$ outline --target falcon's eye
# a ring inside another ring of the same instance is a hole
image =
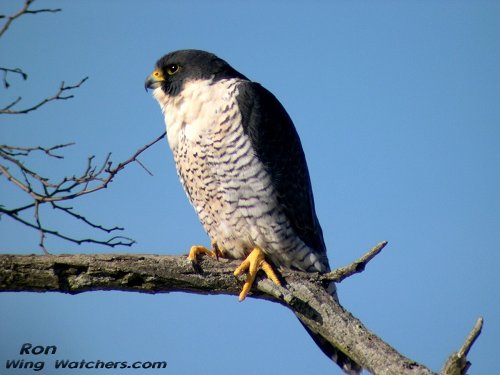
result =
[[[179,66],[176,64],[170,64],[166,69],[167,74],[169,75],[173,75],[179,70]]]

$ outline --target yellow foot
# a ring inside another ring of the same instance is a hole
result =
[[[267,277],[271,279],[276,285],[281,286],[281,284],[275,272],[269,263],[265,260],[265,256],[263,251],[259,248],[255,247],[252,251],[236,270],[234,271],[234,275],[238,276],[247,271],[247,277],[242,290],[239,296],[239,301],[243,301],[246,297],[252,286],[258,271],[262,270],[266,273]]]
[[[219,258],[220,255],[222,258],[222,253],[219,249],[217,244],[214,240],[214,242],[212,242],[212,250],[208,250],[206,247],[198,245],[192,246],[189,253],[188,258],[191,262],[196,263],[197,261],[197,256],[200,255],[206,255],[218,258]]]

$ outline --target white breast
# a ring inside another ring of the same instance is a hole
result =
[[[185,83],[181,94],[173,97],[166,96],[162,89],[158,88],[154,90],[153,95],[159,103],[163,112],[167,130],[167,136],[169,144],[172,150],[176,149],[180,140],[184,138],[189,141],[193,141],[205,138],[205,136],[218,122],[225,106],[229,100],[228,92],[229,87],[234,86],[235,79],[219,81],[215,85],[212,80],[194,80]]]
[[[168,141],[173,153],[179,176],[189,198],[212,241],[216,241],[219,247],[228,256],[242,260],[254,246],[260,247],[275,265],[290,267],[306,270],[324,270],[317,258],[299,237],[295,233],[285,212],[280,204],[270,176],[257,156],[242,123],[242,119],[237,100],[239,79],[214,81],[210,80],[198,80],[185,83],[182,91],[177,96],[167,97],[160,88],[155,89],[154,94],[163,111],[167,128]]]

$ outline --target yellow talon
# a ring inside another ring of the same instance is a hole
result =
[[[188,261],[189,260],[195,263],[197,262],[197,256],[201,254],[202,255],[206,255],[218,258],[223,256],[222,252],[219,249],[217,244],[214,240],[212,243],[212,250],[208,250],[205,246],[195,245],[191,247],[188,257]]]
[[[252,251],[236,270],[234,271],[234,275],[238,276],[247,271],[247,277],[239,296],[239,301],[243,301],[246,297],[252,286],[258,271],[262,270],[266,273],[267,277],[271,279],[276,285],[281,286],[281,284],[275,272],[272,267],[265,259],[265,254],[260,248],[256,247]]]
[[[200,246],[196,245],[191,247],[188,257],[189,260],[193,262],[197,262],[197,257],[199,254],[213,256],[212,252],[204,247],[205,246]]]

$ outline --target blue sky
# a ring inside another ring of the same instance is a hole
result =
[[[29,115],[0,117],[0,142],[19,146],[50,145],[75,141],[62,162],[40,158],[30,165],[55,177],[83,170],[87,156],[95,154],[100,161],[110,151],[118,162],[164,131],[163,119],[157,103],[144,91],[143,82],[160,56],[175,49],[198,48],[216,53],[248,77],[270,89],[287,108],[299,132],[308,161],[319,219],[322,225],[332,267],[346,265],[381,240],[389,240],[388,248],[361,273],[338,285],[342,304],[376,333],[404,354],[438,371],[451,352],[458,349],[479,315],[485,318],[484,331],[470,353],[471,374],[493,373],[500,351],[499,202],[500,68],[500,2],[491,1],[345,1],[319,2],[146,1],[39,1],[35,7],[63,7],[62,13],[24,16],[15,22],[0,41],[0,66],[20,67],[30,75],[26,82],[9,75],[11,88],[0,90],[0,107],[21,95],[26,106],[54,93],[62,80],[71,84],[90,76],[71,101],[52,103]],[[239,304],[236,297],[174,294],[152,296],[129,293],[103,292],[77,295],[0,293],[0,371],[3,375],[5,359],[17,358],[22,342],[58,346],[57,359],[168,361],[168,369],[146,372],[172,374],[341,373],[314,344],[291,313],[280,306],[250,298]],[[185,254],[192,244],[210,244],[177,179],[170,151],[165,141],[145,153],[140,159],[155,175],[151,177],[135,164],[120,174],[108,189],[73,202],[78,211],[103,225],[126,227],[125,234],[138,241],[134,248],[111,249],[92,246],[76,246],[49,237],[47,245],[53,253],[90,252]],[[0,222],[1,252],[39,253],[38,234],[4,217]],[[100,235],[49,210],[43,212],[45,223],[79,237]],[[23,202],[23,197],[0,178],[1,202]],[[10,14],[21,6],[22,1],[2,1],[0,13]],[[246,346],[260,358],[251,365],[245,360]],[[52,373],[48,363],[42,373]],[[92,370],[72,371],[88,375]]]

